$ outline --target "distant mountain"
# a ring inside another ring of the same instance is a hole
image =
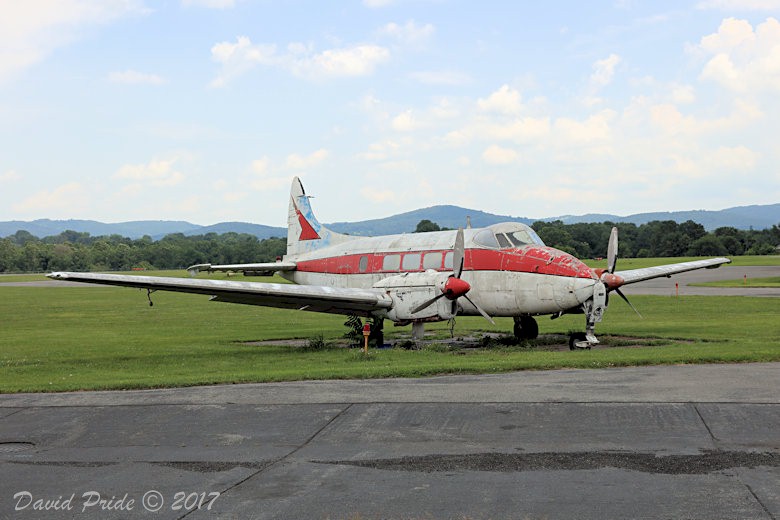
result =
[[[440,205],[411,211],[385,218],[352,223],[340,222],[325,225],[332,230],[341,233],[366,236],[393,234],[414,231],[420,221],[426,219],[436,223],[440,226],[455,229],[466,226],[466,218],[470,216],[472,227],[485,227],[499,222],[516,221],[529,224],[535,222],[532,219],[508,216],[496,215],[476,210],[449,205]]]
[[[605,214],[568,215],[539,219],[498,215],[451,205],[441,205],[416,210],[384,218],[357,222],[338,222],[325,225],[337,232],[366,236],[412,232],[420,220],[428,219],[443,227],[455,228],[467,225],[465,217],[469,216],[473,227],[484,227],[498,222],[515,221],[530,224],[537,220],[549,221],[560,220],[567,224],[611,221],[617,223],[633,223],[639,225],[655,220],[672,220],[678,222],[692,220],[701,224],[708,230],[729,226],[741,229],[764,229],[780,223],[780,204],[735,207],[717,211],[696,210],[692,211],[644,213],[625,216]],[[29,222],[21,221],[0,222],[0,238],[15,234],[19,230],[25,230],[38,237],[56,235],[66,230],[89,233],[93,236],[116,234],[136,239],[148,234],[156,240],[172,233],[182,233],[189,236],[214,232],[220,234],[231,232],[252,234],[261,239],[287,236],[286,228],[241,222],[227,222],[204,226],[181,221],[138,221],[108,224],[89,220],[57,220],[42,219]]]
[[[560,220],[568,224],[581,222],[592,223],[609,221],[617,223],[633,223],[638,225],[657,220],[672,220],[679,223],[691,220],[702,225],[709,231],[722,227],[730,226],[740,229],[764,229],[780,223],[780,203],[770,205],[758,205],[735,207],[717,211],[698,210],[690,211],[642,213],[623,217],[609,214],[588,214],[580,216],[565,216],[542,219],[546,221]]]
[[[30,222],[16,221],[0,222],[0,238],[15,234],[18,230],[24,230],[40,238],[53,235],[57,235],[67,230],[89,233],[93,236],[101,236],[115,234],[136,239],[146,235],[154,237],[179,232],[186,233],[202,226],[183,221],[136,221],[117,223],[105,223],[89,220],[60,220],[41,219]]]
[[[251,234],[263,239],[274,237],[287,237],[287,229],[282,227],[277,227],[241,222],[225,222],[207,226],[201,226],[195,229],[183,233],[188,236],[201,235],[212,233],[222,234],[231,232]]]

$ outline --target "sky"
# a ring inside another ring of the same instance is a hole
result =
[[[722,208],[780,202],[780,0],[615,0],[530,2],[445,0],[276,0],[0,0],[0,220],[89,219],[111,222],[138,220],[183,220],[204,225],[233,220],[284,227],[291,179],[299,175],[321,222],[367,220],[443,203],[505,215],[534,218],[591,213],[633,214],[643,212]]]

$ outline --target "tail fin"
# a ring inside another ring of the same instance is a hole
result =
[[[316,219],[311,208],[309,198],[306,194],[302,184],[298,177],[294,177],[292,182],[288,214],[287,256],[301,254],[349,240],[354,237],[333,232],[326,228]]]

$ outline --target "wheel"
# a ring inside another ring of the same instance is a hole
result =
[[[569,340],[569,344],[570,350],[576,350],[580,348],[575,343],[586,340],[586,334],[583,332],[576,332],[571,334]],[[586,349],[590,349],[589,345]]]
[[[530,316],[521,316],[515,318],[514,331],[514,335],[521,340],[527,340],[536,339],[538,336],[538,325],[535,319]]]

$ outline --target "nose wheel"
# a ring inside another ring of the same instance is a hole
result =
[[[579,349],[590,350],[591,348],[591,344],[588,340],[587,336],[585,332],[575,332],[570,335],[569,340],[569,344],[570,350],[581,350]]]

